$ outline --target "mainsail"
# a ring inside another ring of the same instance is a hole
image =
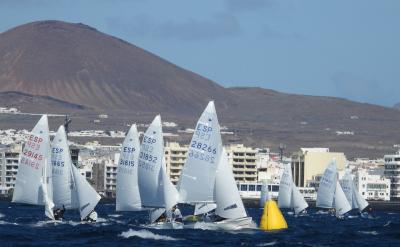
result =
[[[54,203],[57,208],[61,208],[63,206],[67,209],[75,209],[79,208],[77,193],[72,173],[72,166],[73,166],[67,141],[65,129],[63,125],[61,125],[58,130],[52,142],[51,149],[51,157],[53,181],[53,197]]]
[[[164,195],[163,187],[159,185],[162,184],[162,179],[161,167],[163,163],[164,153],[163,148],[164,148],[162,132],[162,127],[161,118],[158,114],[148,128],[144,135],[140,148],[138,172],[139,182],[139,188],[142,202],[142,206],[150,208],[165,208]]]
[[[208,202],[213,203],[215,200],[214,194],[215,178],[220,156],[221,156],[222,144],[220,132],[220,128],[213,100],[208,104],[198,121],[188,151],[188,157],[181,173],[179,184],[179,191],[182,202],[189,203],[201,203]]]
[[[293,183],[291,171],[290,164],[285,164],[283,173],[282,174],[279,187],[278,202],[279,207],[282,208],[289,208],[291,207],[292,187],[292,183]]]
[[[278,199],[278,203],[279,207],[284,208],[290,208],[294,210],[296,215],[301,212],[308,207],[308,205],[304,198],[301,194],[299,190],[294,183],[292,179],[291,166],[290,164],[285,164],[284,171],[282,174],[279,189]]]
[[[333,160],[332,161],[328,166],[325,171],[320,181],[318,190],[317,194],[316,207],[325,208],[332,208],[333,206],[333,202],[335,191],[337,179],[337,173],[336,162],[337,161]]]
[[[50,145],[48,123],[47,115],[43,115],[31,132],[26,143],[25,144],[21,154],[12,201],[15,202],[37,205],[45,205],[45,209],[47,217],[54,219],[52,211],[53,203],[51,175],[52,171],[50,163]]]
[[[216,174],[215,189],[216,205],[217,203],[216,214],[219,216],[229,219],[236,219],[240,218],[247,217],[247,213],[246,212],[242,201],[234,178],[232,170],[229,165],[226,151],[223,149]]]
[[[345,195],[348,201],[352,208],[353,209],[358,208],[358,205],[354,197],[355,196],[353,192],[354,190],[354,186],[352,178],[350,173],[346,170],[342,180],[340,180],[340,184]]]
[[[138,159],[140,150],[139,137],[136,125],[134,123],[127,134],[122,146],[121,151],[120,158],[118,164],[117,176],[116,193],[116,211],[134,211],[141,210],[141,201],[138,183]]]

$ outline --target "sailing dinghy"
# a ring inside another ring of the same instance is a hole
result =
[[[138,166],[139,188],[142,207],[150,210],[150,223],[154,226],[164,228],[178,228],[183,227],[181,223],[169,220],[161,222],[156,222],[159,217],[172,209],[179,201],[179,194],[177,190],[170,180],[167,174],[164,159],[164,145],[163,140],[162,125],[160,116],[157,115],[146,131],[143,138],[140,148]]]
[[[138,180],[138,159],[140,151],[139,135],[137,129],[136,125],[134,123],[128,132],[122,145],[121,152],[118,164],[117,174],[116,195],[116,211],[137,211],[142,210],[142,207],[139,189]]]
[[[17,176],[13,195],[12,202],[17,203],[24,203],[34,205],[45,205],[45,214],[49,219],[54,220],[53,207],[54,207],[52,185],[52,169],[50,161],[50,145],[48,121],[47,115],[43,115],[33,129],[28,137],[28,140],[26,141],[20,157]]]
[[[326,169],[320,182],[317,194],[316,207],[325,208],[329,209],[334,208],[336,217],[341,218],[345,215],[344,214],[351,210],[351,207],[341,187],[337,178],[337,174],[336,161],[333,159]]]
[[[61,124],[52,142],[52,155],[51,159],[53,171],[53,195],[56,208],[60,208],[63,206],[67,209],[77,209],[80,213],[80,217],[82,221],[86,220],[93,221],[97,221],[97,213],[94,212],[94,209],[98,203],[101,197],[88,182],[84,176],[79,171],[72,162],[66,134],[64,126]]]
[[[299,190],[294,183],[292,177],[291,168],[290,164],[285,164],[283,173],[282,174],[280,183],[279,188],[278,200],[278,204],[280,208],[288,208],[293,209],[295,214],[297,215],[304,211],[308,206],[308,205],[304,198],[301,194]]]
[[[342,187],[348,201],[351,206],[352,209],[357,209],[360,213],[368,206],[368,202],[360,195],[355,186],[351,175],[349,171],[347,169],[341,181],[340,182],[341,187]]]

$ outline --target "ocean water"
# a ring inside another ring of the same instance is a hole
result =
[[[400,246],[400,212],[374,212],[373,217],[365,218],[356,217],[343,220],[339,220],[327,214],[319,212],[315,209],[310,209],[308,215],[297,217],[285,211],[284,215],[290,227],[286,230],[271,232],[265,232],[256,228],[236,231],[204,229],[156,229],[146,226],[147,212],[115,212],[115,204],[100,203],[96,208],[100,218],[96,224],[80,224],[78,212],[74,211],[67,211],[64,215],[66,219],[63,223],[50,223],[45,220],[43,207],[31,206],[6,202],[0,202],[0,246]],[[258,225],[263,209],[254,208],[248,208],[248,213]],[[183,213],[189,213],[190,208],[182,208]]]

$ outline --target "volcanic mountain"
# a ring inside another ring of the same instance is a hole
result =
[[[34,95],[48,96],[76,104],[103,109],[114,109],[118,108],[134,110],[185,112],[203,107],[209,99],[219,100],[225,98],[228,93],[219,85],[205,78],[176,66],[148,52],[122,40],[102,33],[93,28],[83,24],[73,24],[57,21],[39,21],[17,27],[0,34],[0,91],[16,91]]]
[[[15,107],[24,111],[35,112],[72,113],[83,116],[78,122],[82,128],[105,128],[126,130],[126,124],[135,121],[147,122],[156,113],[161,113],[164,120],[177,122],[180,128],[192,128],[197,118],[209,100],[215,100],[221,124],[226,126],[235,134],[225,137],[225,142],[239,142],[259,147],[276,147],[280,142],[285,143],[290,151],[296,150],[300,147],[323,146],[338,151],[343,151],[350,156],[380,156],[393,150],[393,144],[400,144],[400,111],[390,108],[354,102],[339,98],[286,94],[267,89],[242,87],[234,88],[225,88],[208,79],[179,67],[149,52],[115,37],[103,33],[81,23],[75,24],[58,21],[38,21],[16,27],[0,34],[0,106]],[[88,120],[89,116],[96,116],[99,112],[111,115],[114,122],[103,120],[107,125],[93,127],[92,119]],[[0,120],[0,128],[15,127],[16,117],[11,124],[3,116]]]

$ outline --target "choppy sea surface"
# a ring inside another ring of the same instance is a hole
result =
[[[78,211],[67,211],[64,216],[65,220],[60,223],[50,223],[45,219],[43,207],[16,204],[2,201],[0,205],[0,246],[354,246],[400,246],[400,212],[374,212],[372,216],[368,218],[354,217],[343,220],[339,220],[334,217],[315,209],[310,209],[308,215],[297,217],[285,211],[284,215],[290,227],[286,230],[271,232],[265,232],[256,228],[232,231],[228,230],[217,230],[206,227],[202,229],[154,229],[145,224],[148,216],[147,212],[115,212],[115,204],[100,203],[96,210],[99,216],[98,222],[94,224],[82,224],[79,220]],[[263,209],[253,208],[247,208],[248,213],[258,225]],[[184,215],[190,213],[190,208],[182,208]]]

